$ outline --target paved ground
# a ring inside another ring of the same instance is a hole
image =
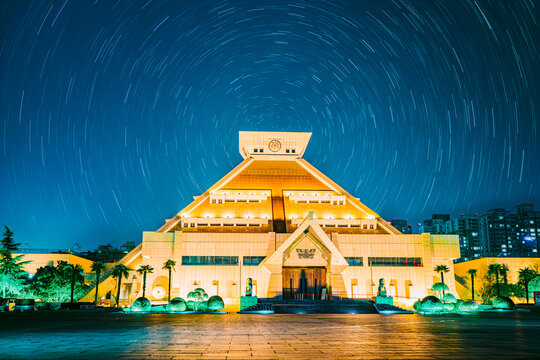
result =
[[[540,351],[540,313],[494,313],[462,316],[378,315],[243,315],[236,314],[218,315],[174,315],[152,314],[143,315],[81,312],[42,312],[32,313],[0,313],[0,358],[5,359],[145,359],[240,359],[251,358],[274,359],[355,359],[420,358],[438,359],[461,358],[499,358],[526,359],[538,358]]]

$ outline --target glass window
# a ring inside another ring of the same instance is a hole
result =
[[[345,257],[346,260],[350,266],[363,266],[363,258],[361,257]]]
[[[368,266],[403,266],[405,267],[412,266],[422,267],[422,258],[414,257],[368,257]]]
[[[238,256],[182,256],[182,265],[238,265]]]
[[[243,265],[246,266],[258,266],[265,258],[265,256],[244,256],[243,259]]]

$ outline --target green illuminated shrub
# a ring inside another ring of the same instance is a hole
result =
[[[208,310],[208,306],[207,301],[202,301],[197,303],[197,311],[200,312],[206,312]]]
[[[492,302],[493,307],[496,309],[513,309],[515,306],[514,302],[508,297],[504,296],[500,296],[502,297],[495,297]]]
[[[428,312],[439,312],[443,311],[443,305],[439,299],[437,297],[433,296],[428,296],[421,300],[421,311]]]
[[[220,296],[214,295],[216,296],[211,296],[208,300],[208,308],[209,310],[213,310],[215,311],[220,310],[224,308],[224,304],[223,300]]]
[[[134,312],[147,312],[151,310],[151,303],[148,299],[144,297],[141,297],[136,299],[133,303],[130,309]]]
[[[443,305],[443,309],[446,311],[450,312],[454,311],[455,305],[456,304],[450,303],[444,303]]]
[[[189,301],[187,305],[189,310],[196,311],[206,311],[208,307],[207,308],[206,300],[209,298],[207,293],[201,288],[197,288],[192,291],[193,292],[188,293],[187,297]]]
[[[181,298],[172,298],[167,305],[167,311],[172,312],[181,312],[186,311],[187,305],[186,307],[186,302]]]
[[[464,312],[471,311],[477,311],[478,309],[478,304],[474,301],[468,301],[464,302],[460,300],[456,305],[456,311]]]
[[[439,294],[439,298],[442,298],[444,292],[449,290],[449,287],[445,284],[441,282],[437,282],[439,283],[434,283],[431,289],[429,290],[437,292]]]
[[[452,293],[448,293],[444,295],[442,300],[444,304],[445,303],[449,303],[454,304],[458,301],[457,300],[454,295],[450,294]]]

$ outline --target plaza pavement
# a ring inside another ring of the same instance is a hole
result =
[[[53,312],[41,312],[32,313],[0,313],[0,359],[218,359],[384,359],[405,358],[409,359],[496,358],[528,359],[537,358],[540,351],[540,313],[495,313],[463,316],[375,315],[245,315],[238,314],[210,315],[127,314],[71,311]]]

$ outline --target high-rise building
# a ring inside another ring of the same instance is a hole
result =
[[[517,211],[514,215],[509,211],[499,208],[490,210],[484,215],[480,216],[480,236],[483,248],[485,249],[485,256],[493,256],[498,257],[502,256],[523,257],[527,257],[538,256],[539,243],[538,235],[540,223],[540,212],[534,210],[533,204],[522,204],[517,206]]]
[[[395,218],[390,222],[392,226],[393,226],[401,232],[401,233],[406,234],[412,234],[412,225],[411,225],[407,223],[407,219],[395,219]]]
[[[471,215],[463,214],[459,217],[445,221],[446,228],[445,232],[448,234],[455,234],[459,235],[460,248],[461,256],[460,261],[472,260],[481,257],[484,253],[479,233],[479,219],[477,214]]]
[[[423,221],[423,223],[420,227],[420,233],[442,234],[446,234],[446,223],[450,218],[450,214],[433,214],[431,219],[427,219]]]

